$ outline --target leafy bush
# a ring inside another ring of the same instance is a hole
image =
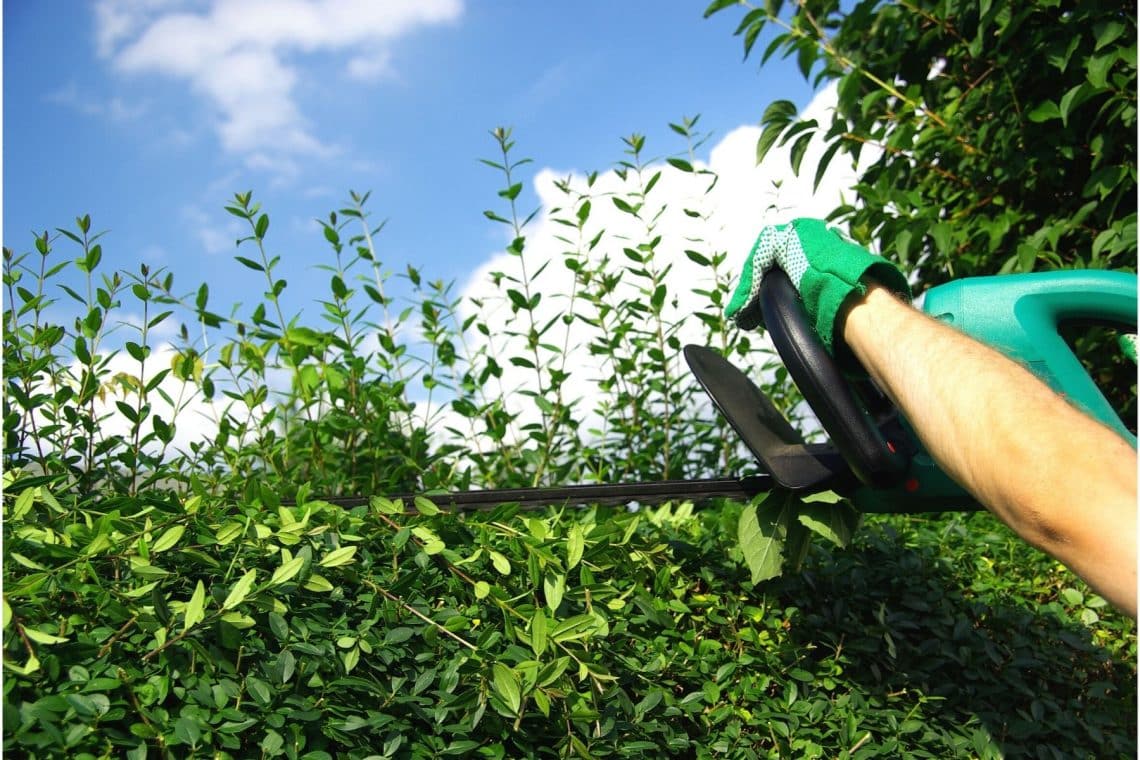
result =
[[[214,309],[207,284],[181,297],[170,272],[150,269],[104,273],[102,239],[85,215],[70,229],[37,236],[29,253],[4,249],[4,750],[27,757],[631,757],[1124,756],[1136,754],[1136,629],[1060,566],[1026,546],[986,514],[873,518],[843,552],[809,545],[814,509],[775,493],[756,503],[674,504],[634,511],[595,507],[524,513],[509,505],[466,515],[445,514],[427,500],[389,496],[421,490],[698,476],[745,470],[745,457],[678,363],[682,342],[703,342],[762,369],[778,406],[793,415],[798,399],[768,351],[724,323],[728,256],[703,239],[669,240],[668,213],[708,222],[707,195],[717,178],[693,160],[696,119],[672,125],[688,148],[663,162],[646,159],[644,138],[629,136],[612,185],[595,173],[556,183],[563,202],[541,214],[518,208],[523,170],[508,129],[494,131],[500,205],[484,214],[508,233],[507,253],[488,276],[496,289],[475,299],[408,266],[396,288],[383,264],[365,193],[323,218],[328,284],[315,325],[286,313],[267,213],[242,192],[225,209],[250,227],[236,262],[265,278],[265,296],[246,313]],[[736,537],[783,531],[793,574]],[[534,223],[558,227],[561,251],[536,257],[527,244]],[[943,232],[919,225],[910,231],[929,261],[941,250]],[[692,202],[665,209],[661,186],[686,181]],[[372,496],[359,508],[337,507],[325,498],[349,494]],[[187,439],[187,422],[207,417],[211,436]],[[1129,255],[1115,237],[1098,249],[1115,263]],[[1118,55],[1102,73],[1114,82],[1129,62]],[[763,140],[793,139],[770,118]],[[172,346],[155,337],[169,324],[180,325]],[[602,206],[618,210],[618,221],[598,223]],[[783,43],[811,38],[802,24]]]
[[[595,508],[522,514],[510,506],[468,515],[444,514],[426,500],[395,502],[381,496],[405,489],[695,475],[742,468],[740,454],[675,364],[681,318],[670,310],[649,195],[665,169],[639,161],[640,139],[627,140],[634,195],[592,195],[566,181],[567,206],[549,212],[569,230],[565,264],[582,288],[570,309],[604,372],[593,402],[610,427],[584,431],[587,396],[569,396],[577,369],[562,362],[573,338],[540,310],[542,267],[527,261],[509,133],[497,131],[508,210],[487,215],[510,226],[519,269],[492,274],[502,285],[506,342],[493,341],[489,300],[472,306],[412,268],[405,273],[420,301],[404,308],[388,296],[362,194],[324,222],[332,256],[322,330],[282,314],[266,215],[243,193],[227,209],[251,225],[237,261],[266,276],[266,299],[244,318],[211,312],[207,286],[181,300],[167,272],[97,273],[103,249],[86,216],[60,235],[80,249],[78,260],[55,263],[57,238],[43,234],[28,255],[6,250],[4,548],[5,750],[30,757],[187,756],[275,757],[778,756],[1114,755],[1135,752],[1135,629],[1064,571],[984,516],[878,519],[844,552],[802,546],[803,571],[758,585],[736,538],[742,515],[774,514],[781,504],[676,504],[640,511]],[[724,329],[724,254],[688,242],[691,260],[709,274],[696,288],[710,307],[699,315],[705,341],[742,355],[761,350]],[[607,254],[607,233],[587,232],[591,204],[608,200],[643,228],[645,243],[620,242],[625,268]],[[218,435],[178,448],[179,423],[192,413],[212,414]],[[154,342],[153,330],[180,313],[194,318],[175,351]],[[72,326],[53,324],[53,284],[79,307]],[[118,349],[107,327],[132,310],[143,316]],[[346,510],[319,497],[347,493],[377,494],[368,505]],[[511,368],[534,373],[520,391],[509,385]],[[437,395],[413,404],[412,382]],[[423,342],[402,342],[414,317]]]

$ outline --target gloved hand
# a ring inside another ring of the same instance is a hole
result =
[[[808,315],[827,350],[834,355],[835,321],[844,303],[852,293],[865,294],[867,286],[859,280],[865,275],[910,300],[911,292],[905,277],[894,264],[865,250],[836,229],[817,219],[800,218],[789,224],[765,227],[757,238],[725,314],[743,329],[752,329],[762,322],[758,296],[761,279],[773,266],[782,269],[799,291]]]

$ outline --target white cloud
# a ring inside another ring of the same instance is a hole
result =
[[[240,222],[235,218],[227,216],[219,227],[218,216],[208,214],[196,205],[189,205],[182,208],[180,214],[183,221],[191,229],[191,233],[197,240],[207,254],[214,255],[235,250],[235,241],[244,235],[249,235],[248,229],[243,229]]]
[[[736,278],[760,228],[803,216],[823,217],[839,205],[859,176],[849,160],[837,155],[816,192],[811,187],[824,145],[815,143],[805,155],[800,177],[791,175],[788,146],[772,150],[761,167],[754,164],[759,128],[748,126],[731,131],[711,150],[708,164],[694,165],[715,172],[718,180],[710,192],[708,176],[684,172],[662,163],[648,168],[646,179],[659,169],[662,177],[649,195],[641,219],[654,219],[661,241],[656,251],[656,268],[672,267],[666,282],[669,294],[664,313],[666,322],[680,322],[680,342],[705,342],[705,331],[693,312],[714,310],[707,298],[692,291],[713,288],[707,269],[692,262],[683,251],[690,247],[707,255],[726,251],[725,273]],[[626,261],[621,248],[646,240],[644,223],[617,209],[608,195],[629,196],[635,177],[610,171],[600,174],[588,191],[584,175],[570,174],[569,183],[576,192],[589,192],[593,200],[585,241],[605,229],[602,241],[588,257],[596,263],[604,255],[619,265]],[[540,325],[566,311],[575,277],[560,262],[568,245],[562,238],[575,232],[542,214],[527,232],[525,255],[529,273],[550,262],[532,287],[544,297],[534,315]],[[480,321],[500,327],[491,338],[472,333],[472,339],[501,357],[522,353],[518,341],[502,331],[512,312],[504,288],[494,286],[492,272],[522,278],[520,258],[499,252],[484,262],[468,279],[462,291],[468,309],[473,298],[489,306],[480,312]],[[544,341],[569,347],[566,364],[579,380],[595,380],[612,371],[587,349],[586,325],[577,320],[570,328],[559,323]],[[504,368],[502,391],[514,410],[528,416],[536,413],[531,402],[513,391],[534,384],[534,371],[512,366],[499,359]],[[571,199],[555,185],[567,175],[543,168],[534,180],[544,210],[571,205]],[[828,124],[827,112],[835,105],[835,88],[821,90],[803,114]],[[577,382],[573,387],[582,397],[581,410],[594,409],[598,396],[591,384]],[[761,366],[769,356],[757,355],[749,362],[737,361],[759,384]],[[620,296],[645,301],[627,275],[619,286]],[[675,373],[688,374],[681,355],[672,357]],[[753,341],[761,351],[770,350],[768,342]],[[686,209],[698,212],[698,217],[685,213]],[[865,151],[863,161],[875,158]]]
[[[295,99],[300,55],[322,52],[346,55],[346,75],[371,81],[391,74],[389,44],[421,26],[455,21],[462,12],[462,0],[214,0],[206,4],[158,0],[103,0],[96,7],[96,48],[121,71],[134,74],[162,74],[184,81],[214,107],[218,116],[214,128],[225,151],[247,155],[254,168],[278,169],[294,164],[288,159],[332,155],[337,149],[315,135]]]
[[[351,78],[366,82],[371,82],[394,76],[395,72],[392,64],[390,51],[380,51],[364,55],[356,56],[350,59],[346,67],[346,72]]]
[[[184,5],[183,0],[101,0],[94,6],[96,49],[99,55],[105,57],[109,56],[122,41],[134,35],[156,15]]]
[[[46,100],[72,109],[86,115],[109,119],[114,122],[123,122],[132,121],[141,117],[146,113],[146,106],[139,104],[131,104],[116,96],[106,100],[100,100],[81,91],[76,83],[72,82],[62,88],[46,95]]]

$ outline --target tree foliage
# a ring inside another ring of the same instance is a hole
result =
[[[1017,3],[967,0],[865,0],[851,5],[834,0],[768,1],[761,7],[719,0],[707,8],[706,16],[740,4],[749,9],[737,27],[747,55],[764,39],[762,59],[794,57],[803,75],[815,85],[835,83],[838,103],[829,124],[797,118],[793,104],[781,100],[766,108],[758,151],[760,159],[773,145],[789,143],[796,171],[810,141],[821,140],[827,145],[815,177],[838,155],[865,162],[851,202],[831,211],[831,217],[846,221],[857,239],[877,242],[881,250],[915,272],[921,289],[960,276],[1058,268],[1136,268],[1136,3],[1043,1]]]

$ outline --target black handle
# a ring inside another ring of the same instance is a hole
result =
[[[783,271],[774,268],[764,275],[760,289],[760,305],[765,326],[788,371],[837,449],[861,482],[878,487],[890,486],[900,481],[906,472],[908,462],[904,453],[901,436],[895,441],[888,441],[856,397],[849,383],[812,328],[796,289]]]

